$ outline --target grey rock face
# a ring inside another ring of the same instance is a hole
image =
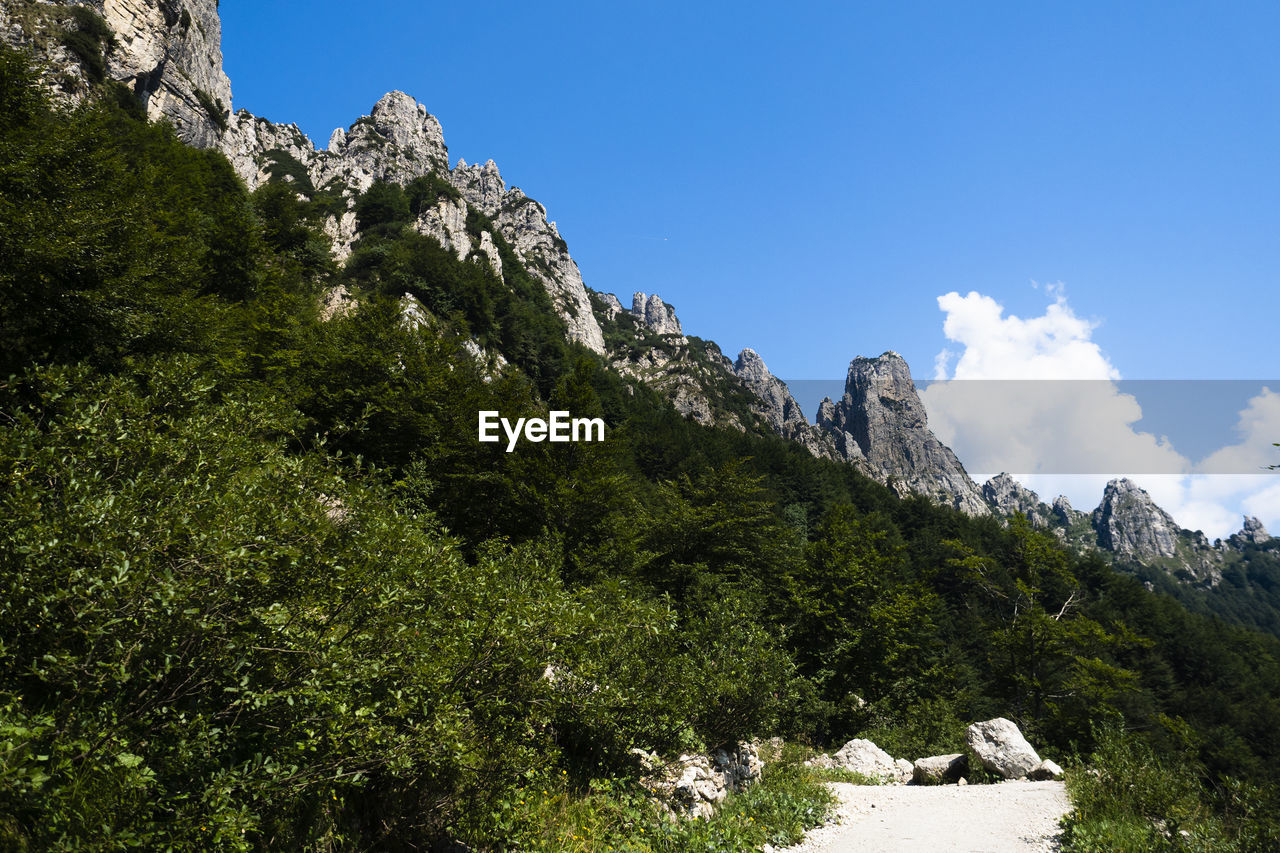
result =
[[[1054,499],[1052,510],[1052,516],[1055,526],[1070,527],[1088,517],[1085,513],[1073,509],[1068,499],[1061,495]]]
[[[611,293],[598,294],[600,299],[603,304],[603,311],[604,315],[607,320],[612,320],[625,311],[617,296]]]
[[[901,494],[921,494],[974,516],[990,514],[990,510],[982,495],[952,451],[940,442],[928,428],[927,417],[905,362],[897,353],[887,352],[876,359],[858,357],[850,364],[843,398],[829,407],[824,404],[819,414],[819,425],[832,433],[838,446],[844,444],[848,459],[856,459],[849,445],[856,444],[872,477],[895,488]]]
[[[734,364],[734,372],[762,402],[762,415],[777,432],[784,433],[786,427],[796,424],[809,425],[799,406],[785,384],[771,374],[761,357],[753,349],[741,350]]]
[[[968,772],[968,760],[965,754],[949,754],[918,759],[914,762],[912,780],[917,784],[943,784],[956,782]]]
[[[739,744],[727,749],[717,750],[709,755],[682,755],[674,762],[664,765],[656,755],[640,753],[642,765],[654,772],[643,780],[646,787],[653,791],[672,814],[683,819],[711,817],[730,791],[741,790],[760,778],[763,768],[757,748],[754,744]]]
[[[491,218],[504,239],[547,289],[568,330],[568,337],[597,353],[604,353],[603,335],[593,314],[580,271],[543,206],[516,188],[507,188],[494,162],[470,166],[462,159],[451,173],[448,167],[448,153],[440,123],[420,104],[403,92],[392,92],[380,99],[371,112],[344,131],[335,131],[326,150],[320,151],[295,127],[278,125],[243,112],[236,115],[221,147],[251,188],[266,182],[272,161],[282,153],[302,164],[315,188],[336,187],[352,202],[377,180],[403,184],[433,172],[447,179],[461,192],[462,200],[441,199],[435,207],[422,213],[414,226],[464,258],[477,249],[500,277],[503,265],[492,234],[475,245],[465,229],[467,203]],[[350,208],[344,215],[330,219],[326,226],[338,258],[346,257],[356,236],[356,220]]]
[[[758,353],[748,348],[741,351],[733,365],[734,373],[761,403],[754,409],[769,425],[777,433],[800,443],[814,455],[823,458],[837,459],[842,458],[833,438],[809,423],[785,383],[773,376]]]
[[[1179,529],[1170,516],[1154,503],[1147,492],[1126,479],[1115,479],[1107,484],[1101,504],[1092,514],[1092,523],[1097,533],[1099,546],[1116,554],[1141,560],[1159,557],[1172,557],[1176,555]]]
[[[150,120],[169,119],[184,142],[204,148],[215,147],[222,134],[222,125],[230,115],[232,106],[231,84],[222,67],[221,30],[217,0],[187,0],[183,4],[158,2],[154,0],[104,0],[101,14],[116,35],[117,46],[108,57],[108,77],[128,84],[142,99]],[[214,117],[202,101],[208,101],[221,116]]]
[[[994,507],[998,514],[1011,517],[1016,513],[1023,513],[1034,528],[1047,528],[1050,523],[1050,514],[1035,492],[1028,490],[1006,473],[1002,473],[984,483],[982,490],[984,498]]]
[[[658,294],[648,295],[642,292],[638,292],[633,295],[633,302],[631,313],[647,327],[658,334],[683,336],[681,325],[672,306],[665,304]]]
[[[0,39],[11,45],[35,50],[44,80],[57,100],[76,104],[91,90],[79,60],[54,39],[42,37],[58,27],[59,7],[87,6],[101,15],[114,34],[115,43],[105,51],[106,78],[122,83],[138,95],[150,119],[171,121],[181,139],[190,144],[207,148],[216,146],[232,105],[231,87],[222,65],[220,20],[216,0],[185,0],[181,3],[152,0],[103,0],[24,3],[6,0],[0,4]],[[21,18],[9,8],[23,7]],[[27,32],[24,24],[42,31]]]
[[[558,312],[567,325],[569,338],[600,354],[605,352],[603,334],[596,319],[580,272],[554,222],[548,220],[545,208],[515,187],[508,189],[492,159],[481,165],[468,163],[460,159],[452,172],[445,172],[464,200],[494,221],[500,233],[531,272],[547,289]]]
[[[866,471],[866,460],[862,450],[853,436],[845,429],[843,420],[837,423],[837,413],[836,404],[829,398],[824,398],[819,407],[816,420],[816,427],[834,443],[839,457]]]
[[[1024,778],[1041,764],[1040,758],[1013,722],[1004,718],[997,718],[971,725],[966,732],[966,742],[987,769],[1009,779]]]
[[[1059,779],[1063,776],[1064,772],[1062,768],[1056,763],[1050,760],[1046,759],[1027,775],[1031,781],[1046,781]]]

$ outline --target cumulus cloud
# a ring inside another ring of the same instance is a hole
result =
[[[1236,430],[1239,439],[1238,443],[1221,448],[1197,464],[1197,470],[1206,473],[1259,473],[1280,460],[1280,455],[1273,443],[1280,440],[1280,395],[1265,386],[1259,394],[1250,399],[1245,409],[1240,412]]]
[[[994,298],[975,292],[939,296],[945,337],[959,350],[943,349],[935,362],[935,380],[921,393],[934,433],[955,451],[967,469],[981,478],[1007,470],[1048,501],[1065,493],[1076,508],[1088,511],[1098,504],[1106,478],[1130,476],[1183,526],[1204,531],[1211,537],[1226,536],[1240,528],[1241,512],[1256,515],[1272,527],[1280,526],[1280,484],[1273,478],[1244,475],[1279,461],[1280,453],[1271,443],[1280,439],[1280,395],[1264,388],[1239,414],[1238,443],[1220,449],[1195,465],[1165,438],[1137,428],[1143,412],[1137,399],[1119,389],[1120,372],[1091,337],[1098,324],[1076,315],[1060,285],[1046,288],[1051,299],[1041,316],[1022,318],[1008,313]]]
[[[946,338],[965,347],[952,375],[946,375],[950,357],[935,364],[935,379],[1103,379],[1120,379],[1120,374],[1090,337],[1097,324],[1077,316],[1070,307],[1061,286],[1051,286],[1049,290],[1054,299],[1042,316],[1024,319],[1014,315],[1005,316],[1003,307],[994,299],[974,291],[963,296],[954,291],[938,297],[938,305],[945,314],[943,329]]]
[[[1091,336],[1096,324],[1076,316],[1060,286],[1049,288],[1053,300],[1042,315],[1025,319],[1007,314],[994,298],[973,292],[963,296],[954,291],[938,298],[938,305],[945,314],[943,329],[947,339],[963,346],[952,375],[947,376],[948,359],[938,358],[935,374],[940,381],[932,384],[922,393],[934,432],[956,452],[970,470],[1036,474],[1104,474],[1117,471],[1188,472],[1191,464],[1165,439],[1133,428],[1143,415],[1134,396],[1122,393],[1114,383],[1121,375]]]

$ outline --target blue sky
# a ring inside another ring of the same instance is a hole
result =
[[[322,147],[334,127],[349,125],[389,89],[407,90],[441,120],[453,159],[496,160],[505,178],[545,204],[592,288],[618,293],[657,292],[676,306],[687,332],[718,341],[730,356],[749,345],[786,379],[840,378],[852,357],[895,349],[925,378],[944,347],[959,363],[985,332],[947,340],[939,296],[977,292],[1019,318],[1047,317],[1056,303],[1082,321],[1101,361],[1126,379],[1270,379],[1280,377],[1280,171],[1275,167],[1280,146],[1280,5],[1273,2],[681,3],[423,3],[419,2],[230,3],[222,9],[224,54],[237,106],[279,122],[296,122]]]

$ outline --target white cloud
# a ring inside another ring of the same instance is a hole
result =
[[[1238,443],[1220,449],[1204,459],[1197,466],[1197,470],[1206,473],[1259,473],[1280,460],[1280,455],[1273,443],[1280,440],[1280,395],[1264,387],[1261,393],[1250,399],[1246,408],[1240,412],[1236,432],[1240,439]]]
[[[1097,324],[1077,317],[1068,304],[1061,285],[1046,288],[1054,299],[1042,316],[1023,320],[1015,315],[1004,316],[1004,307],[990,297],[974,292],[963,296],[954,291],[938,297],[939,308],[946,314],[943,329],[947,338],[965,347],[951,376],[946,375],[947,362],[940,362],[941,373],[935,372],[936,379],[1120,379],[1120,374],[1090,337]]]
[[[935,435],[952,447],[971,471],[1008,471],[1022,475],[1055,473],[1102,474],[1114,471],[1188,472],[1191,464],[1165,439],[1132,428],[1143,414],[1134,396],[1121,393],[1113,381],[1121,376],[1091,336],[1096,324],[1079,318],[1070,307],[1060,285],[1047,287],[1052,300],[1042,316],[1025,319],[1006,314],[996,299],[974,292],[962,297],[956,291],[937,298],[945,317],[943,329],[948,339],[964,346],[951,377],[946,376],[947,361],[940,353],[935,372],[939,379],[961,380],[931,384],[922,394]]]
[[[1239,414],[1239,442],[1215,452],[1195,466],[1166,439],[1135,428],[1143,415],[1138,401],[1115,385],[1121,374],[1091,337],[1098,324],[1078,317],[1069,305],[1060,284],[1045,287],[1052,300],[1041,316],[1026,318],[1008,315],[995,299],[979,293],[948,293],[938,298],[946,338],[964,348],[958,353],[943,349],[935,362],[935,378],[957,380],[1086,380],[1090,381],[982,381],[934,382],[921,393],[934,431],[942,441],[952,447],[970,472],[1011,472],[1049,504],[1057,494],[1066,494],[1075,508],[1088,512],[1098,505],[1106,479],[1129,475],[1184,527],[1203,530],[1210,538],[1225,537],[1239,529],[1242,512],[1257,515],[1269,528],[1280,528],[1280,485],[1274,477],[1256,476],[1265,465],[1280,461],[1280,451],[1270,445],[1280,439],[1280,395],[1264,388]]]

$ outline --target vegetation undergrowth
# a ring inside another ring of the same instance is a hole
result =
[[[760,850],[764,844],[780,846],[798,843],[806,830],[821,823],[836,801],[825,786],[822,772],[802,766],[792,759],[766,765],[762,780],[740,792],[730,793],[717,812],[709,818],[676,819],[659,807],[648,790],[631,778],[593,779],[583,789],[575,789],[562,779],[532,779],[498,806],[489,829],[497,828],[506,841],[494,849],[545,851],[549,853],[593,853],[610,850],[637,853],[676,853],[684,851],[719,851],[735,853]]]
[[[1112,786],[1082,795],[1077,845],[1103,820],[1140,830],[1129,814],[1199,822],[1236,844],[1271,840],[1280,746],[1280,642],[1194,613],[1089,555],[1071,553],[1025,523],[978,519],[891,490],[770,434],[703,428],[565,337],[565,327],[538,278],[495,232],[501,275],[482,257],[461,258],[408,226],[416,208],[459,198],[440,178],[373,187],[355,203],[362,233],[347,264],[333,262],[322,225],[346,201],[337,187],[306,187],[295,164],[276,157],[275,181],[249,193],[221,154],[184,147],[168,126],[146,124],[120,91],[67,112],[50,108],[19,53],[0,47],[0,552],[0,849],[421,850],[457,838],[485,851],[524,836],[525,849],[741,849],[794,836],[822,811],[821,773],[784,763],[706,822],[675,824],[651,815],[633,749],[671,757],[770,735],[828,748],[860,734],[905,757],[955,751],[967,722],[1007,715],[1047,754],[1100,753],[1102,765],[1128,760],[1098,733],[1097,721],[1115,718],[1185,777],[1176,797],[1139,772],[1139,795]],[[555,407],[607,422],[607,442],[525,445],[516,452],[476,441],[476,411],[531,418]],[[340,287],[352,297],[342,312],[322,313],[320,300]],[[405,322],[405,294],[421,306],[422,326]],[[472,210],[467,228],[493,228]]]
[[[1145,853],[1151,851],[1203,851],[1207,853],[1263,853],[1280,849],[1280,819],[1265,803],[1265,793],[1254,785],[1236,780],[1209,789],[1203,785],[1204,769],[1199,764],[1194,750],[1188,749],[1177,755],[1159,754],[1142,735],[1126,731],[1114,722],[1100,725],[1096,749],[1086,765],[1072,771],[1066,781],[1073,809],[1064,820],[1064,849],[1070,853]]]

